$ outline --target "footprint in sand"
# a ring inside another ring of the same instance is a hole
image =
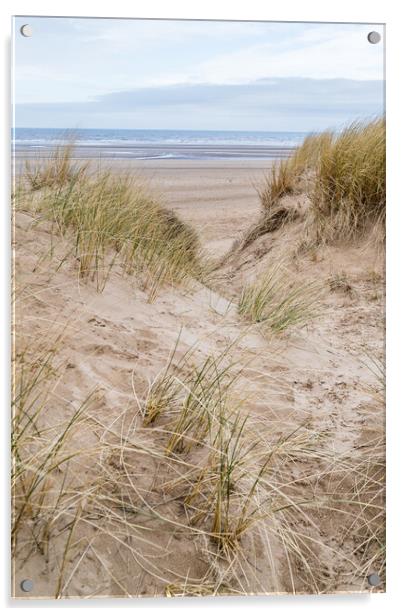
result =
[[[94,326],[101,327],[106,327],[106,323],[104,320],[93,317],[89,319],[88,322],[89,323],[93,324]]]

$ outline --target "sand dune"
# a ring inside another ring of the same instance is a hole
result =
[[[363,495],[370,465],[379,473],[383,432],[382,393],[371,361],[383,355],[383,259],[372,241],[299,251],[303,221],[297,220],[275,232],[261,237],[245,250],[232,251],[205,285],[200,282],[162,288],[152,303],[146,290],[116,266],[101,294],[92,282],[80,280],[67,235],[62,241],[51,224],[22,207],[15,215],[16,299],[17,351],[54,345],[57,351],[44,424],[37,427],[46,443],[46,430],[61,424],[79,408],[84,398],[93,391],[82,422],[72,435],[67,451],[82,450],[82,457],[64,461],[48,479],[47,490],[58,492],[63,476],[69,473],[69,485],[60,516],[46,525],[46,536],[29,553],[22,547],[15,561],[16,594],[21,575],[34,579],[36,596],[106,596],[365,591],[367,569],[376,565],[376,546],[367,540],[367,533],[375,536],[375,521],[353,502]],[[155,379],[163,373],[176,344],[172,365],[179,383],[209,356],[219,357],[233,371],[240,369],[227,404],[249,420],[240,442],[248,467],[237,475],[240,494],[250,489],[250,481],[271,455],[268,470],[252,499],[265,514],[240,535],[240,549],[222,551],[208,532],[213,521],[196,513],[202,511],[209,492],[192,493],[211,451],[203,444],[166,458],[167,435],[176,416],[173,404],[152,423],[144,426],[143,410]],[[255,187],[268,170],[261,162],[177,165],[173,161],[129,167],[199,234],[203,248],[212,257],[222,257],[258,216],[259,204]],[[289,272],[298,279],[320,281],[322,287],[316,319],[279,335],[267,332],[238,315],[237,303],[242,287],[286,253]],[[31,529],[22,530],[20,546],[27,542]],[[67,543],[71,528],[75,537]]]

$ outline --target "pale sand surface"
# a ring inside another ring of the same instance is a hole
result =
[[[336,488],[338,496],[353,490],[360,479],[366,484],[365,452],[382,436],[384,413],[377,383],[366,357],[382,356],[384,339],[383,316],[383,259],[373,242],[322,248],[299,254],[296,249],[302,237],[303,220],[260,238],[245,251],[235,254],[219,269],[211,286],[162,289],[153,304],[136,281],[113,271],[103,293],[97,293],[93,283],[80,281],[68,240],[50,243],[50,225],[25,212],[17,213],[15,235],[18,298],[16,317],[20,343],[51,339],[61,327],[64,337],[58,360],[66,367],[58,383],[52,407],[52,422],[66,416],[66,401],[75,407],[96,385],[100,396],[90,411],[94,421],[89,434],[83,428],[74,434],[74,447],[88,447],[113,433],[120,439],[128,424],[136,443],[164,452],[163,421],[143,428],[138,403],[145,401],[150,383],[163,368],[180,333],[179,356],[196,346],[200,360],[233,344],[234,360],[248,366],[239,381],[241,396],[248,394],[243,407],[263,447],[302,426],[301,438],[313,434],[325,454],[318,460],[298,440],[284,462],[285,486],[295,484],[295,500],[308,502]],[[263,520],[242,538],[239,559],[230,567],[216,557],[214,543],[168,523],[189,524],[182,501],[186,486],[177,481],[173,467],[165,467],[140,451],[130,454],[136,485],[162,517],[150,520],[144,513],[132,519],[139,525],[134,538],[123,533],[119,545],[109,536],[96,532],[91,498],[85,501],[82,515],[89,518],[86,526],[77,530],[80,543],[68,555],[63,596],[164,595],[168,584],[205,581],[215,589],[218,580],[242,593],[367,591],[366,570],[372,556],[371,548],[363,548],[365,511],[353,510],[358,517],[343,516],[338,511],[308,507],[303,514],[297,507],[290,517],[289,537],[275,531],[275,517]],[[259,206],[255,185],[262,182],[270,161],[224,162],[109,162],[113,169],[134,172],[200,234],[203,246],[214,255],[222,255],[232,243],[258,216]],[[302,280],[312,278],[323,283],[325,290],[318,317],[305,327],[280,337],[265,338],[258,328],[240,319],[236,306],[242,285],[283,255],[297,255],[289,261],[289,269]],[[17,580],[32,576],[38,596],[53,596],[66,539],[63,530],[71,521],[67,511],[53,524],[56,535],[50,555],[38,550],[15,564],[16,593],[21,595]],[[306,562],[300,560],[290,546],[297,537],[308,546]],[[97,456],[90,460],[90,471],[78,471],[80,486],[93,480]],[[346,464],[362,469],[338,484],[335,476]],[[121,471],[117,460],[102,460],[111,480]],[[200,452],[182,458],[186,464],[193,464]],[[345,456],[340,467],[332,464],[333,455]],[[331,289],[328,279],[341,281]],[[57,486],[63,473],[52,479]]]

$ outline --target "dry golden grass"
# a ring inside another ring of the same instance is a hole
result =
[[[54,597],[64,597],[79,570],[82,554],[95,552],[94,536],[98,534],[113,549],[141,562],[145,571],[159,581],[166,580],[166,595],[243,594],[242,585],[236,578],[245,568],[251,555],[245,552],[243,539],[266,529],[280,542],[287,559],[292,581],[301,565],[310,592],[323,592],[329,580],[320,574],[323,564],[319,552],[338,555],[338,548],[326,546],[325,538],[319,541],[300,531],[300,518],[306,527],[316,527],[315,515],[321,512],[342,515],[344,530],[360,537],[359,551],[347,557],[348,567],[361,562],[361,574],[366,575],[373,567],[382,573],[384,565],[384,454],[381,432],[361,451],[334,453],[328,445],[331,434],[314,432],[306,423],[289,430],[280,439],[271,437],[269,424],[249,418],[244,409],[248,392],[237,393],[239,372],[231,360],[229,349],[218,358],[208,358],[188,371],[189,354],[177,367],[174,361],[175,348],[169,357],[162,377],[172,376],[177,387],[175,398],[158,396],[159,417],[165,415],[171,422],[154,428],[166,441],[159,443],[144,437],[138,429],[130,431],[132,410],[122,411],[121,426],[104,426],[97,417],[95,391],[66,412],[63,420],[53,421],[51,412],[58,397],[57,387],[65,367],[58,360],[63,337],[59,336],[52,343],[34,339],[15,356],[13,414],[13,557],[23,562],[38,551],[51,560],[54,553],[60,554],[59,572],[54,581]],[[203,537],[212,563],[203,580],[182,579],[172,571],[163,571],[154,557],[147,557],[151,547],[150,539],[144,542],[144,531],[150,538],[158,521],[167,533],[178,529],[187,542]],[[149,489],[139,486],[137,479],[139,454],[142,464],[153,459],[156,474],[148,478]],[[186,513],[185,521],[167,513],[166,507],[173,495]],[[184,424],[175,418],[174,405],[191,408],[191,423]],[[173,435],[190,445],[166,451],[166,443]],[[294,478],[294,467],[302,468],[304,462],[307,470]],[[121,539],[128,535],[136,540],[129,545]],[[87,435],[91,434],[91,446],[84,445]],[[131,593],[121,584],[121,595]],[[94,563],[84,559],[84,567],[91,567]]]
[[[240,382],[243,367],[235,361],[231,345],[219,354],[197,355],[192,348],[177,361],[179,339],[139,404],[144,426],[133,429],[134,415],[132,404],[105,427],[98,416],[96,387],[74,404],[61,404],[58,389],[66,367],[60,361],[61,335],[50,341],[42,323],[42,335],[25,341],[18,335],[14,354],[13,453],[13,556],[20,564],[39,552],[49,559],[59,554],[53,593],[58,598],[67,596],[80,567],[94,567],[94,561],[84,560],[88,552],[97,558],[109,578],[113,575],[96,554],[96,537],[128,561],[141,563],[141,571],[164,586],[167,596],[187,595],[246,594],[244,577],[252,588],[254,552],[247,551],[247,541],[261,535],[273,536],[279,543],[289,570],[290,592],[300,591],[300,570],[303,574],[303,590],[320,593],[331,588],[323,570],[323,555],[334,554],[352,570],[358,562],[363,576],[374,566],[381,574],[384,566],[384,454],[381,429],[359,449],[336,454],[330,429],[317,433],[305,421],[297,427],[284,425],[281,437],[275,436],[267,415],[260,419],[247,414],[249,393]],[[151,301],[162,285],[204,275],[195,234],[128,179],[105,173],[71,175],[65,169],[58,180],[28,191],[23,187],[18,190],[18,207],[26,207],[53,223],[53,240],[60,235],[70,244],[82,279],[95,278],[98,290],[104,290],[111,268],[119,265],[126,274],[145,277]],[[244,290],[238,310],[244,316],[277,332],[306,323],[316,311],[319,292],[316,285],[296,281],[279,265]],[[203,579],[187,579],[159,562],[160,545],[151,543],[156,530],[172,536],[176,531],[188,543],[203,539],[206,559],[212,561]],[[342,517],[344,532],[356,533],[361,540],[355,555],[339,552],[338,546],[326,546],[326,536],[311,533],[322,513]],[[150,475],[145,485],[139,485],[139,457]],[[303,157],[310,161],[315,154],[313,138],[305,144]],[[276,196],[288,188],[286,171],[281,171]],[[120,581],[113,579],[123,597],[133,592]],[[56,401],[62,409],[62,418],[51,420]],[[265,559],[275,569],[275,557]],[[323,151],[329,145],[327,136],[322,142]],[[178,508],[168,509],[173,500]],[[269,539],[264,546],[268,555]]]
[[[351,239],[364,234],[376,226],[384,228],[385,218],[385,121],[381,118],[368,123],[355,122],[338,134],[327,131],[320,134],[308,136],[289,159],[281,161],[275,165],[259,192],[262,209],[261,217],[257,224],[246,233],[240,248],[245,247],[262,235],[274,231],[294,218],[294,213],[291,208],[283,206],[281,202],[283,197],[290,194],[305,193],[311,198],[310,215],[307,220],[307,234],[315,243],[320,243]]]
[[[31,161],[27,160],[25,164],[25,179],[30,189],[34,191],[46,188],[59,188],[74,181],[79,181],[82,176],[84,176],[88,168],[88,163],[73,163],[72,157],[74,146],[73,142],[65,145],[57,147],[51,156],[49,160],[37,160]]]
[[[318,241],[332,241],[338,239],[349,239],[365,233],[377,223],[385,224],[386,187],[385,182],[385,121],[380,119],[368,124],[355,123],[343,130],[340,134],[333,138],[330,147],[322,152],[317,162],[315,184],[312,193],[312,206],[316,236]]]
[[[266,180],[264,185],[259,191],[260,200],[263,210],[270,219],[272,214],[282,197],[298,190],[304,190],[309,186],[311,178],[311,173],[313,173],[322,157],[330,150],[333,139],[333,135],[328,131],[315,135],[310,135],[305,138],[303,142],[295,151],[291,157],[280,161],[273,166],[270,176]]]
[[[95,280],[98,291],[103,291],[113,266],[120,265],[125,273],[140,276],[148,292],[149,302],[154,300],[160,287],[166,284],[180,283],[193,277],[202,277],[208,268],[202,264],[197,234],[172,212],[164,208],[136,182],[127,177],[119,177],[107,171],[92,171],[86,167],[74,170],[71,158],[71,151],[68,147],[56,151],[53,158],[43,164],[38,163],[38,170],[27,172],[21,186],[28,184],[36,193],[35,198],[20,186],[16,192],[17,208],[30,209],[54,223],[54,229],[59,235],[71,237],[80,277]]]
[[[280,333],[292,327],[306,325],[318,312],[318,304],[322,291],[321,285],[312,281],[299,282],[287,269],[283,264],[279,263],[265,272],[253,282],[249,283],[244,286],[240,296],[238,307],[239,314],[254,323],[262,324],[264,328],[273,332]]]
[[[74,432],[82,428],[83,419],[93,396],[91,392],[76,408],[72,404],[67,408],[64,421],[50,420],[55,388],[64,368],[57,362],[58,352],[63,340],[60,334],[51,344],[44,344],[44,340],[32,341],[24,348],[19,350],[14,359],[13,371],[12,432],[11,450],[13,459],[12,478],[13,509],[12,514],[12,549],[15,557],[19,549],[20,538],[26,531],[27,523],[31,528],[32,538],[41,551],[46,552],[49,548],[49,537],[56,518],[61,515],[65,502],[69,500],[71,486],[70,481],[71,477],[66,474],[62,480],[57,480],[60,467],[66,468],[75,459],[88,453],[76,450],[72,445]]]

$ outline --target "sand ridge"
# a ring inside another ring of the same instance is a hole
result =
[[[66,257],[68,240],[59,241],[49,252],[50,225],[26,212],[15,213],[16,271],[20,298],[15,311],[20,343],[42,337],[50,338],[63,328],[63,339],[58,358],[64,368],[55,388],[53,421],[62,419],[67,403],[74,408],[88,391],[97,390],[88,412],[92,428],[75,434],[75,446],[91,447],[98,438],[112,439],[130,435],[129,463],[138,491],[134,497],[126,485],[131,507],[137,508],[136,535],[130,537],[132,526],[126,528],[118,545],[94,523],[78,530],[78,539],[68,557],[68,572],[63,577],[62,596],[122,596],[176,594],[180,588],[204,588],[212,592],[248,593],[361,591],[366,589],[365,573],[372,554],[360,554],[361,530],[347,514],[311,507],[306,514],[293,512],[287,521],[289,535],[284,537],[275,516],[261,521],[243,537],[241,555],[228,567],[195,523],[193,533],[188,531],[189,515],[182,503],[187,488],[177,479],[185,475],[185,465],[198,466],[203,454],[198,450],[164,468],[159,454],[166,440],[164,417],[153,426],[143,427],[141,409],[153,380],[161,373],[178,339],[176,363],[192,348],[191,364],[231,348],[231,358],[244,367],[237,383],[237,395],[245,397],[243,413],[249,416],[250,438],[259,435],[261,449],[268,448],[296,431],[292,450],[282,471],[296,501],[316,494],[322,499],[343,482],[344,493],[354,492],[353,477],[339,479],[334,461],[337,455],[345,467],[355,461],[364,476],[365,460],[358,457],[367,442],[381,442],[383,427],[382,403],[376,396],[378,385],[365,354],[383,354],[383,284],[382,257],[372,245],[327,247],[314,252],[297,253],[301,227],[299,222],[261,238],[245,251],[235,252],[220,264],[208,286],[195,281],[186,288],[166,287],[151,304],[146,291],[116,268],[101,295],[90,282],[79,281],[73,256]],[[214,258],[222,257],[258,216],[259,207],[256,187],[268,170],[261,162],[175,165],[169,164],[138,165],[132,170],[161,195],[164,203],[198,231],[205,252]],[[280,336],[268,336],[239,317],[236,300],[243,285],[285,250],[294,256],[292,269],[302,277],[320,279],[326,286],[319,317],[303,328]],[[26,561],[16,563],[15,577],[33,575],[38,596],[52,596],[60,571],[64,519],[60,521],[58,550],[49,556],[39,550]],[[306,564],[296,553],[307,542],[312,565],[322,567],[315,582],[304,569]],[[111,478],[123,471],[117,455],[103,462]],[[319,450],[337,454],[324,459],[309,453],[313,438]],[[88,461],[76,469],[84,477],[90,475]],[[158,516],[153,518],[143,501],[147,496]],[[292,550],[288,543],[294,541],[300,546]]]

